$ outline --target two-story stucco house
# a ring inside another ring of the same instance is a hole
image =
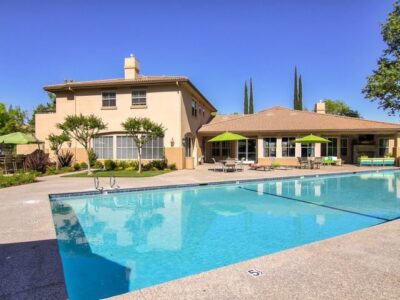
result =
[[[131,138],[127,137],[120,124],[129,117],[147,117],[154,121],[163,125],[166,129],[164,138],[155,139],[144,148],[143,155],[144,160],[167,158],[168,163],[175,163],[178,169],[196,167],[201,157],[206,163],[231,157],[251,162],[255,161],[268,164],[275,162],[287,165],[297,165],[297,157],[314,156],[338,156],[346,163],[356,163],[360,156],[379,157],[390,155],[400,158],[400,124],[383,122],[325,114],[325,103],[317,103],[315,112],[297,111],[283,107],[274,107],[249,115],[219,115],[212,117],[216,109],[187,77],[163,76],[144,76],[139,73],[139,61],[132,56],[125,59],[125,77],[120,79],[73,82],[46,86],[45,90],[56,94],[56,113],[36,114],[36,136],[45,142],[45,150],[50,153],[47,139],[49,134],[58,132],[56,124],[62,122],[67,115],[80,114],[88,115],[93,114],[102,118],[107,125],[107,129],[94,139],[93,146],[99,159],[132,160],[137,158],[137,150]],[[209,138],[229,130],[246,136],[247,140],[232,142],[208,143]],[[320,135],[330,140],[330,144],[295,144],[293,140],[311,133]],[[85,159],[85,152],[81,145],[73,142],[65,146],[75,153],[75,159],[81,161]]]
[[[45,142],[45,148],[47,152],[49,147],[47,137],[52,133],[60,133],[55,124],[62,122],[67,115],[81,114],[86,115],[93,114],[101,118],[107,125],[107,129],[94,139],[93,146],[99,159],[131,160],[137,158],[137,151],[131,138],[127,137],[120,124],[130,117],[149,117],[152,121],[162,124],[166,130],[164,138],[155,139],[143,149],[143,159],[148,160],[166,158],[169,163],[175,163],[178,169],[187,168],[192,168],[199,162],[194,158],[200,156],[200,150],[197,132],[199,128],[210,120],[211,114],[217,110],[187,77],[175,76],[145,76],[140,74],[139,60],[132,56],[125,58],[124,72],[124,78],[118,79],[75,82],[68,82],[44,87],[45,90],[56,94],[56,112],[36,115],[36,136]],[[86,155],[81,145],[74,141],[66,145],[75,155],[76,161],[84,160]]]

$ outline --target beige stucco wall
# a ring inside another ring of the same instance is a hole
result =
[[[197,134],[198,129],[204,124],[205,124],[210,120],[211,112],[209,107],[201,98],[196,96],[185,89],[182,89],[180,94],[181,98],[181,135],[183,139],[187,134],[191,135],[194,139],[193,155],[192,156],[194,159],[193,163],[193,167],[197,166],[199,162],[199,157],[203,155],[200,149],[202,141]],[[192,99],[197,100],[197,117],[192,116]],[[187,162],[187,168],[191,167]],[[204,108],[204,114],[202,113]]]
[[[174,140],[174,147],[178,150],[172,150],[168,151],[171,163],[176,163],[178,168],[184,168],[185,164],[183,158],[177,158],[176,155],[184,155],[182,140],[186,133],[192,133],[195,138],[198,128],[209,120],[210,116],[210,109],[207,109],[207,105],[199,98],[195,98],[205,110],[205,114],[199,112],[197,118],[191,116],[191,100],[194,96],[181,86],[173,85],[166,86],[151,86],[140,88],[147,90],[147,105],[144,107],[131,107],[131,98],[132,88],[102,89],[89,89],[76,91],[72,94],[60,93],[56,95],[57,112],[48,114],[36,114],[36,136],[41,140],[45,141],[45,148],[48,152],[49,145],[47,139],[50,133],[59,134],[60,132],[56,127],[56,123],[61,123],[67,115],[79,114],[88,115],[93,114],[101,118],[107,125],[107,129],[101,132],[105,134],[123,133],[123,129],[121,123],[130,117],[147,117],[154,121],[163,125],[165,129],[164,146],[167,148],[172,147],[171,141]],[[116,91],[116,107],[110,108],[102,108],[102,91]],[[72,140],[71,151],[75,153],[75,157],[77,161],[82,161],[86,160],[86,154],[81,145]],[[192,157],[197,156],[198,143],[195,139],[195,150]]]

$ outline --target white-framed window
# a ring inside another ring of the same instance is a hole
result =
[[[278,140],[274,137],[269,137],[271,138],[264,138],[264,157],[276,157],[276,140]]]
[[[379,141],[379,157],[384,157],[388,155],[389,153],[389,139],[387,138],[380,138]]]
[[[140,89],[136,89],[132,91],[132,106],[143,106],[147,105],[147,94],[146,90]]]
[[[116,105],[116,92],[114,91],[104,91],[106,92],[102,92],[102,106],[105,107],[115,107]]]
[[[192,99],[192,103],[190,104],[192,104],[191,109],[192,116],[197,117],[197,101],[194,99]]]
[[[137,151],[137,147],[132,137],[128,136],[117,136],[117,143],[116,147],[117,153],[117,159],[121,159],[132,160],[137,159],[138,155]]]
[[[147,144],[143,145],[142,152],[142,158],[145,159],[163,159],[164,157],[164,138],[162,137],[157,137],[159,138],[154,138],[150,140]]]
[[[294,137],[282,137],[282,157],[295,157],[295,150],[296,146],[294,142],[296,138]]]
[[[329,137],[325,139],[327,139],[331,142],[329,143],[325,143],[321,144],[321,156],[337,156],[338,152],[337,143],[338,138],[333,138]]]
[[[113,159],[113,136],[99,136],[94,138],[94,147],[93,147],[98,159]]]
[[[315,144],[301,144],[301,157],[314,157],[315,155]]]

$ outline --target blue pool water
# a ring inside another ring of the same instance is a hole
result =
[[[336,176],[264,181],[234,184],[201,186],[112,194],[54,198],[51,203],[68,292],[71,299],[98,299],[135,290],[264,255],[368,227],[400,217],[400,171],[386,171]]]

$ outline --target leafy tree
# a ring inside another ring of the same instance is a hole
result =
[[[56,168],[58,171],[59,167],[59,158],[61,149],[64,142],[70,141],[70,137],[69,136],[66,132],[62,132],[60,135],[52,134],[50,134],[48,138],[49,142],[50,149],[54,152],[57,157],[56,162]]]
[[[298,110],[303,110],[303,105],[302,88],[302,77],[300,74],[299,78],[299,82],[298,99]]]
[[[245,81],[244,92],[244,114],[248,114],[249,113],[249,109],[248,94],[247,81]]]
[[[298,95],[299,97],[298,90],[298,80],[297,71],[297,67],[295,67],[294,80],[294,91],[293,106],[295,110],[298,110],[299,105],[298,104],[299,100]]]
[[[249,114],[253,114],[254,112],[254,106],[253,91],[252,78],[250,78],[250,88],[249,105]]]
[[[141,173],[142,169],[141,161],[142,155],[142,149],[144,145],[148,143],[152,139],[158,137],[163,137],[165,130],[161,124],[158,124],[152,121],[148,118],[134,117],[136,118],[129,118],[121,124],[125,130],[133,139],[138,149],[138,173]]]
[[[70,115],[65,118],[63,123],[57,124],[57,127],[67,134],[70,138],[74,139],[84,147],[86,151],[87,155],[87,161],[88,175],[93,175],[90,164],[89,157],[91,149],[91,143],[93,138],[102,130],[107,129],[107,124],[104,123],[101,118],[97,117],[93,115],[85,116],[81,114],[79,115]]]
[[[351,109],[344,101],[338,100],[324,99],[326,100],[322,100],[325,102],[325,107],[326,113],[331,114],[344,116],[361,118],[361,117],[358,111]]]
[[[3,135],[18,131],[25,132],[27,131],[27,127],[25,123],[26,117],[27,116],[26,112],[21,110],[18,106],[14,107],[10,105],[8,108],[5,104],[0,102],[0,135]]]
[[[400,110],[400,1],[396,1],[394,4],[393,11],[389,13],[386,23],[382,24],[381,32],[383,39],[387,46],[382,55],[378,60],[376,70],[374,70],[372,75],[369,76],[367,84],[363,90],[364,95],[371,101],[378,101],[379,107],[385,110],[389,110],[389,114],[393,115]]]
[[[54,112],[56,109],[56,96],[54,93],[48,92],[47,94],[49,99],[48,100],[46,104],[40,104],[34,108],[32,115],[28,122],[30,129],[32,132],[35,130],[35,115],[38,113],[45,113]]]

